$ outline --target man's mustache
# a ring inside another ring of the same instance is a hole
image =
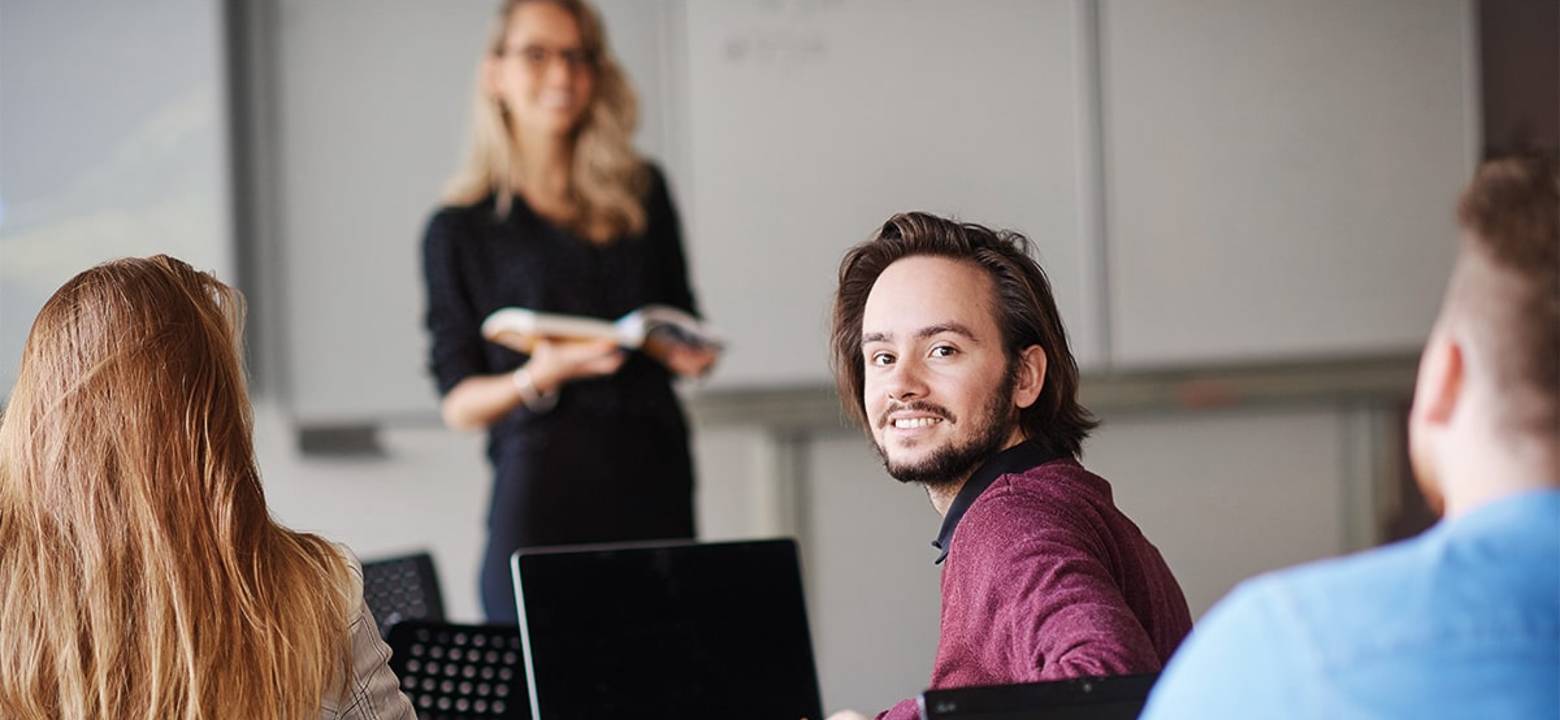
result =
[[[897,404],[886,409],[879,417],[877,427],[886,427],[890,422],[889,418],[892,414],[904,411],[920,412],[938,417],[949,422],[956,422],[956,417],[952,412],[941,406],[925,401],[916,401],[911,403]]]

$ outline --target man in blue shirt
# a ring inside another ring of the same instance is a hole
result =
[[[1173,658],[1151,696],[1147,718],[1560,718],[1560,230],[1560,177],[1554,157],[1523,156],[1483,164],[1458,206],[1462,248],[1438,319],[1422,356],[1408,432],[1416,478],[1443,521],[1417,538],[1344,559],[1322,562],[1246,582],[1209,613]]]

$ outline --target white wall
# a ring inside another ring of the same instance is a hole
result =
[[[1465,0],[1274,1],[1222,0],[1102,0],[1102,75],[1112,351],[1115,368],[1413,352],[1430,328],[1457,247],[1451,209],[1478,156],[1476,56],[1471,4]]]
[[[1239,581],[1269,570],[1340,553],[1350,548],[1348,525],[1355,513],[1370,514],[1370,508],[1351,504],[1356,485],[1372,482],[1355,471],[1345,439],[1346,421],[1340,410],[1303,408],[1111,417],[1086,448],[1085,464],[1112,482],[1116,501],[1164,555],[1181,584],[1194,617],[1199,616]]]
[[[805,517],[803,540],[821,687],[827,708],[855,707],[864,711],[881,709],[922,689],[930,675],[938,632],[940,600],[939,570],[930,544],[942,522],[921,489],[890,479],[862,435],[820,437],[808,450]]]
[[[33,317],[60,284],[87,267],[115,257],[167,253],[228,278],[234,269],[228,195],[230,177],[220,14],[215,4],[201,0],[151,0],[132,4],[6,0],[0,7],[0,399],[9,394]]]
[[[294,529],[318,533],[352,548],[364,560],[427,549],[432,551],[448,616],[459,621],[481,621],[477,581],[490,476],[483,449],[484,435],[456,433],[437,428],[385,430],[381,437],[386,453],[381,459],[323,459],[299,453],[292,425],[274,403],[263,401],[256,408],[256,450],[270,507],[278,521]]]

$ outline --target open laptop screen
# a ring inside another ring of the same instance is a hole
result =
[[[512,558],[523,645],[534,717],[552,719],[636,717],[822,719],[795,544],[788,540],[769,541],[703,544],[628,545],[518,551]]]
[[[923,720],[1133,720],[1140,716],[1157,674],[1077,679],[1049,682],[925,691],[920,701]]]

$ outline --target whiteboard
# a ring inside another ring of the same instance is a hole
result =
[[[1182,0],[1173,3],[1106,0],[1101,17],[1110,327],[1113,358],[1120,368],[1416,352],[1433,321],[1456,249],[1453,208],[1479,152],[1472,10],[1466,0],[1372,0],[1365,2],[1298,0]]]
[[[86,268],[112,258],[167,253],[235,285],[229,190],[229,159],[220,4],[206,0],[150,0],[133,4],[103,3],[6,2],[0,20],[0,285],[0,401],[9,393],[19,369],[22,349],[36,313],[61,284]]]
[[[843,250],[864,239],[895,211],[926,210],[1025,233],[1036,241],[1081,362],[1097,361],[1098,329],[1082,319],[1093,288],[1090,247],[1081,236],[1078,158],[1081,151],[1075,4],[1069,0],[1002,0],[951,4],[929,0],[688,0],[685,4],[686,160],[682,197],[694,277],[705,312],[731,339],[729,352],[711,383],[712,387],[812,385],[828,382],[828,313]]]

